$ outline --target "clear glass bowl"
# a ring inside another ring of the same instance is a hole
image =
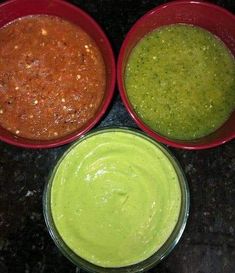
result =
[[[65,152],[56,165],[50,176],[48,182],[45,186],[43,197],[43,211],[45,220],[49,233],[57,246],[63,254],[66,257],[77,266],[89,272],[106,273],[123,273],[142,272],[149,269],[158,263],[171,252],[178,242],[181,237],[186,225],[189,212],[190,197],[188,185],[184,174],[178,162],[174,156],[168,149],[143,133],[137,130],[126,128],[105,128],[103,129],[99,129],[87,134],[75,143]],[[173,231],[168,239],[159,250],[155,252],[152,256],[141,262],[130,266],[117,268],[104,268],[93,264],[81,258],[68,247],[61,237],[55,226],[52,216],[51,209],[51,188],[55,174],[60,164],[66,155],[77,145],[86,139],[95,135],[110,132],[124,132],[128,134],[133,134],[141,137],[149,141],[159,148],[168,158],[174,167],[178,177],[181,190],[181,209],[178,221]]]

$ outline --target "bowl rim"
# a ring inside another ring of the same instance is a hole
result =
[[[61,0],[42,0],[42,2],[54,2],[72,10],[76,13],[81,14],[90,22],[99,34],[100,38],[101,37],[110,57],[110,63],[109,65],[111,73],[110,74],[110,86],[106,93],[101,104],[94,117],[93,116],[89,122],[80,129],[73,132],[68,135],[57,139],[45,140],[36,140],[18,137],[13,135],[14,136],[10,138],[1,134],[0,135],[0,141],[19,147],[26,148],[36,149],[47,148],[52,148],[64,145],[69,143],[79,138],[94,127],[101,119],[104,115],[108,109],[112,100],[115,91],[116,79],[116,64],[114,52],[111,43],[108,38],[106,34],[101,27],[92,16],[79,7],[68,2]],[[16,2],[20,2],[22,0],[11,0],[0,4],[0,9],[4,6],[11,5]],[[33,13],[27,16],[43,14],[47,14],[46,12],[44,13]],[[24,17],[25,16],[17,16],[14,20]],[[65,20],[70,21],[62,16],[61,16]],[[30,0],[26,0],[26,1],[30,2]],[[33,143],[34,141],[39,143]],[[7,23],[12,22],[11,20]],[[93,37],[90,35],[91,39]]]
[[[158,142],[153,138],[149,136],[144,132],[137,128],[123,127],[116,126],[114,127],[105,127],[92,130],[72,144],[59,158],[52,169],[44,186],[42,199],[44,220],[48,231],[53,241],[64,256],[74,264],[85,270],[89,270],[89,272],[104,273],[108,272],[113,273],[125,272],[127,273],[144,272],[156,265],[169,255],[176,246],[182,237],[188,220],[190,208],[190,192],[187,178],[180,163],[173,153],[164,145]],[[56,228],[52,215],[51,208],[51,189],[53,184],[53,180],[61,163],[64,159],[73,149],[75,147],[88,138],[95,136],[98,134],[110,133],[108,132],[122,132],[126,134],[132,134],[152,143],[156,147],[161,150],[164,155],[168,158],[169,162],[173,167],[177,175],[181,191],[181,206],[178,220],[173,230],[168,238],[160,248],[148,258],[138,263],[128,266],[113,268],[106,268],[93,264],[90,262],[85,260],[78,255],[66,245]],[[148,262],[147,265],[143,263]]]
[[[158,133],[153,130],[141,120],[132,108],[132,106],[128,99],[123,78],[123,67],[125,52],[130,40],[133,33],[145,22],[146,18],[150,17],[153,13],[160,12],[164,9],[170,7],[168,6],[177,8],[177,6],[183,5],[187,4],[188,5],[194,4],[209,7],[207,8],[215,9],[222,13],[226,16],[230,17],[235,23],[235,16],[229,11],[215,4],[210,3],[198,0],[194,1],[188,0],[176,0],[170,2],[159,5],[142,15],[132,26],[129,30],[121,46],[118,57],[117,64],[117,80],[119,92],[121,98],[124,105],[131,117],[135,122],[143,131],[156,140],[161,142],[172,147],[190,150],[199,150],[212,148],[223,144],[235,138],[235,132],[228,136],[222,137],[221,138],[208,143],[194,143],[193,144],[194,140],[190,141],[178,140],[170,139]]]

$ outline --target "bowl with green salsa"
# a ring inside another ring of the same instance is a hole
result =
[[[126,128],[109,128],[95,131],[86,135],[72,145],[63,155],[55,167],[45,188],[43,202],[44,216],[49,231],[55,243],[64,255],[76,265],[90,272],[106,272],[117,273],[146,271],[155,265],[171,252],[181,237],[185,227],[189,211],[189,191],[186,179],[179,164],[173,155],[164,147],[151,138],[139,131]]]
[[[136,22],[127,35],[120,50],[117,73],[119,89],[124,104],[133,118],[142,130],[157,140],[171,146],[187,149],[205,149],[225,143],[235,137],[235,27],[235,16],[223,9],[215,5],[201,2],[180,1],[166,4],[158,7],[147,13]]]

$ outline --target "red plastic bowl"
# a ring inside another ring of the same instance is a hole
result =
[[[37,1],[27,0],[11,0],[0,5],[0,27],[18,18],[30,15],[43,14],[58,16],[74,23],[78,25],[86,31],[94,40],[100,49],[105,63],[107,76],[106,79],[106,89],[103,101],[94,118],[93,118],[83,127],[73,133],[58,139],[52,140],[46,140],[42,141],[25,139],[14,135],[8,131],[0,127],[0,140],[18,146],[29,148],[49,148],[59,146],[70,142],[78,138],[93,127],[101,118],[107,109],[111,101],[114,92],[116,72],[115,71],[115,60],[111,46],[106,36],[102,30],[92,18],[80,9],[62,0],[41,0]]]
[[[156,140],[168,145],[179,148],[188,149],[204,149],[214,147],[222,144],[234,138],[235,136],[235,110],[227,122],[223,126],[213,133],[200,139],[191,141],[185,141],[173,140],[163,136],[154,131],[143,122],[137,115],[128,99],[125,88],[124,79],[125,68],[130,52],[140,39],[148,33],[161,26],[170,24],[183,23],[196,25],[208,30],[218,36],[224,42],[235,56],[235,16],[226,10],[218,6],[204,2],[190,1],[175,1],[160,6],[150,11],[137,21],[128,33],[122,45],[118,60],[117,73],[117,77],[120,94],[123,102],[128,111],[139,127]]]

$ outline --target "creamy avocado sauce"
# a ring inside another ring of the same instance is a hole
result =
[[[169,159],[156,144],[138,134],[118,130],[102,132],[90,136],[78,142],[60,162],[53,178],[51,193],[51,208],[53,220],[60,235],[69,248],[81,257],[94,264],[104,267],[121,267],[137,263],[149,257],[161,247],[171,234],[178,220],[181,204],[181,192],[177,174]]]
[[[125,75],[125,83],[128,97],[134,109],[140,118],[151,128],[162,135],[175,139],[188,140],[200,138],[213,132],[221,126],[229,117],[235,108],[235,61],[233,56],[224,43],[211,33],[201,28],[189,25],[177,24],[159,28],[150,33],[140,40],[130,55],[127,65]]]

